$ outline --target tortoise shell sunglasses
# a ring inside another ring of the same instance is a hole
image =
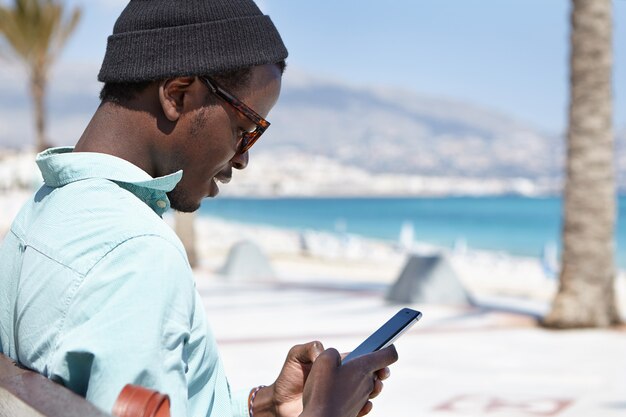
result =
[[[238,146],[238,153],[242,154],[248,151],[271,124],[240,100],[217,84],[215,81],[205,76],[200,76],[199,79],[217,96],[233,107],[235,109],[256,125],[255,129],[251,131],[243,133]]]

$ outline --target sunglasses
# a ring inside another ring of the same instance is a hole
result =
[[[270,125],[270,123],[233,95],[221,87],[216,82],[209,78],[204,76],[198,78],[216,95],[234,108],[240,113],[256,125],[255,129],[251,131],[243,133],[238,146],[238,153],[242,154],[248,151],[260,137]]]

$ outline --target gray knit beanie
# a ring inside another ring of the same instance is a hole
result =
[[[101,82],[136,82],[157,80],[179,76],[198,75],[209,75],[253,66],[279,62],[287,58],[287,50],[269,16],[263,14],[252,0],[131,0],[119,17],[114,27],[113,34],[109,37],[105,57],[98,78]]]

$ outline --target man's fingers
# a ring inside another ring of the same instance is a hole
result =
[[[317,358],[324,350],[323,344],[318,341],[314,341],[305,344],[299,345],[294,346],[291,350],[290,355],[291,356],[301,363],[310,363],[314,362]]]
[[[316,362],[324,362],[334,366],[338,368],[341,364],[341,357],[338,351],[334,348],[330,348],[325,350],[317,357]]]
[[[370,394],[369,399],[372,399],[376,397],[382,392],[383,386],[384,385],[383,382],[379,379],[375,379],[374,383],[374,387],[371,393]]]
[[[353,362],[355,362],[355,366],[363,367],[368,372],[374,373],[374,372],[385,368],[398,360],[398,355],[394,345],[391,345],[383,349],[366,355],[358,357],[347,363],[348,365]]]
[[[376,376],[381,380],[385,380],[389,378],[390,376],[390,368],[388,367],[384,367],[386,368],[381,369],[376,372]]]
[[[308,354],[308,357],[313,361],[324,351],[324,347],[322,343],[318,341],[315,341],[308,343],[304,346],[306,346],[306,350]]]

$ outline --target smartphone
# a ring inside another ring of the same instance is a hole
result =
[[[342,363],[345,363],[355,358],[384,348],[390,345],[422,317],[421,312],[407,308],[403,308],[355,349],[343,359]]]

